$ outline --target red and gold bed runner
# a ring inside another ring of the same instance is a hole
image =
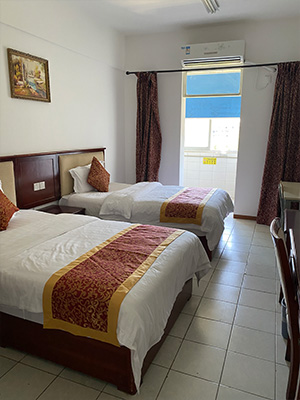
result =
[[[183,223],[188,224],[192,223],[194,224],[201,225],[202,219],[202,215],[204,207],[206,203],[216,190],[211,188],[183,188],[178,192],[174,195],[168,199],[162,204],[160,212],[160,222]]]
[[[167,228],[136,224],[125,229],[106,241],[86,253],[52,275],[46,283],[43,294],[44,328],[61,329],[82,336],[86,336],[119,346],[116,333],[119,310],[123,299],[130,290],[146,272],[168,245],[185,231]]]

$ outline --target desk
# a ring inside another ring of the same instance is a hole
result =
[[[300,203],[300,182],[293,182],[281,181],[282,187],[282,193],[284,204],[284,209],[289,208],[290,208],[291,204],[291,202],[296,202]]]

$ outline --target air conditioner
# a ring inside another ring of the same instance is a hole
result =
[[[211,63],[216,64],[233,63],[240,64],[244,62],[245,44],[245,40],[237,40],[235,41],[220,42],[197,44],[193,44],[185,46],[181,48],[185,53],[184,58],[181,62],[183,68],[191,68],[200,67]]]

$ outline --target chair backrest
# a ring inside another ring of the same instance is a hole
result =
[[[295,337],[299,337],[299,332],[298,313],[299,307],[297,293],[297,288],[295,284],[296,281],[290,264],[287,250],[284,237],[284,233],[280,225],[280,218],[275,218],[272,222],[270,226],[270,231],[271,235],[274,245],[277,264],[282,289],[286,304],[288,316],[288,326],[289,334]]]
[[[282,182],[281,180],[278,186],[278,192],[280,207],[280,215],[281,227],[284,228],[284,195],[283,191],[284,191]]]

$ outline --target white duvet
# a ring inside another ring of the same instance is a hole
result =
[[[224,229],[224,220],[233,210],[233,203],[228,193],[221,189],[217,189],[207,202],[203,211],[201,225],[191,224],[160,223],[160,210],[162,203],[184,187],[163,185],[157,182],[141,182],[133,185],[126,185],[122,184],[112,183],[108,193],[90,192],[77,194],[75,193],[64,197],[60,200],[60,204],[86,208],[86,214],[91,215],[100,216],[100,218],[105,219],[124,221],[147,224],[156,225],[170,226],[191,231],[199,236],[206,236],[209,249],[212,250],[216,247],[220,239]]]
[[[0,310],[19,316],[26,316],[31,315],[31,319],[42,322],[42,294],[45,283],[52,274],[92,248],[126,228],[130,224],[123,222],[104,221],[94,217],[66,214],[54,215],[32,210],[23,210],[15,213],[6,231],[0,232]],[[198,238],[190,232],[185,232],[160,255],[152,266],[125,298],[121,306],[118,321],[117,335],[119,343],[131,349],[132,357],[132,367],[137,388],[139,387],[140,377],[143,360],[147,352],[161,337],[174,302],[184,283],[196,273],[201,277],[207,272],[210,266],[207,256]]]

